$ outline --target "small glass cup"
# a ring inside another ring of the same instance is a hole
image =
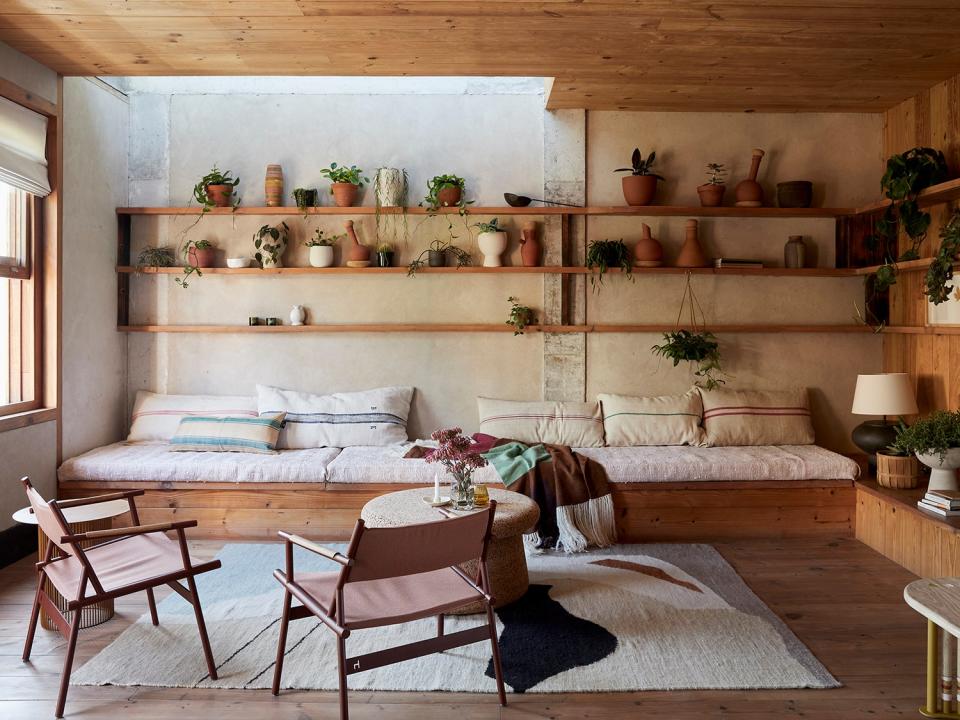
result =
[[[474,503],[476,507],[486,507],[489,503],[489,495],[487,487],[485,484],[474,484]]]

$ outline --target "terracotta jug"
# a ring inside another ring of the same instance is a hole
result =
[[[521,231],[521,258],[524,267],[536,267],[541,265],[542,246],[538,236],[537,222],[531,221],[524,224]]]
[[[635,260],[634,264],[639,267],[658,267],[662,265],[663,249],[661,243],[652,237],[650,228],[645,222],[642,226],[643,235],[636,245],[634,249]]]
[[[698,221],[694,219],[686,220],[686,238],[676,262],[676,267],[706,267],[710,264],[699,241],[698,234]]]
[[[762,186],[756,181],[761,161],[765,154],[762,149],[754,149],[752,152],[751,166],[748,178],[742,181],[735,188],[736,206],[741,207],[763,207],[764,193]]]
[[[271,207],[281,206],[283,202],[283,186],[284,184],[281,164],[269,164],[266,169],[265,184],[265,202],[266,206]]]
[[[354,227],[354,222],[348,219],[344,224],[346,231],[353,243],[348,252],[348,265],[355,267],[364,267],[369,265],[371,252],[368,247],[360,243]]]

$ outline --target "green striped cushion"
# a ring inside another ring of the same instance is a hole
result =
[[[703,444],[703,431],[701,426],[702,408],[701,396],[695,388],[682,395],[647,397],[635,397],[612,394],[601,394],[597,397],[601,405],[607,446],[666,446],[687,445],[698,446]]]
[[[256,417],[236,416],[217,417],[195,416],[182,418],[176,433],[171,441],[171,451],[240,452],[271,454],[275,453],[280,432],[283,426],[285,413],[281,412]]]

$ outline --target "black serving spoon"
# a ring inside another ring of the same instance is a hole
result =
[[[504,197],[508,205],[515,207],[525,207],[530,205],[530,203],[535,201],[551,205],[560,205],[570,207],[581,207],[581,206],[561,202],[538,199],[511,193],[504,193]]]

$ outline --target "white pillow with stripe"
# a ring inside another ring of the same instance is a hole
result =
[[[707,391],[700,389],[703,402],[705,441],[709,446],[807,445],[816,442],[806,389],[775,391],[736,391],[721,389]]]
[[[283,425],[284,413],[283,412],[256,417],[236,416],[219,417],[191,416],[185,417],[181,420],[177,431],[170,442],[170,451],[221,452],[239,452],[265,454],[275,454],[278,440]]]
[[[500,438],[507,438],[526,443],[543,443],[581,447],[600,447],[604,446],[603,425],[598,402],[536,401],[514,401],[477,397],[480,426],[480,432]]]
[[[181,395],[159,394],[142,390],[137,392],[134,404],[131,427],[127,439],[129,441],[169,441],[177,432],[181,419],[190,416],[210,416],[214,417],[235,416],[258,417],[256,398],[239,396]]]
[[[413,394],[413,387],[390,387],[361,391],[322,395],[257,385],[257,403],[260,414],[286,412],[285,427],[280,436],[280,448],[348,447],[353,446],[383,446],[408,441],[406,426]]]
[[[610,446],[628,447],[633,446],[674,446],[685,445],[698,446],[703,443],[703,431],[701,426],[702,404],[700,393],[695,388],[683,394],[647,397],[637,397],[613,394],[598,394],[598,400],[601,406],[606,444]]]

